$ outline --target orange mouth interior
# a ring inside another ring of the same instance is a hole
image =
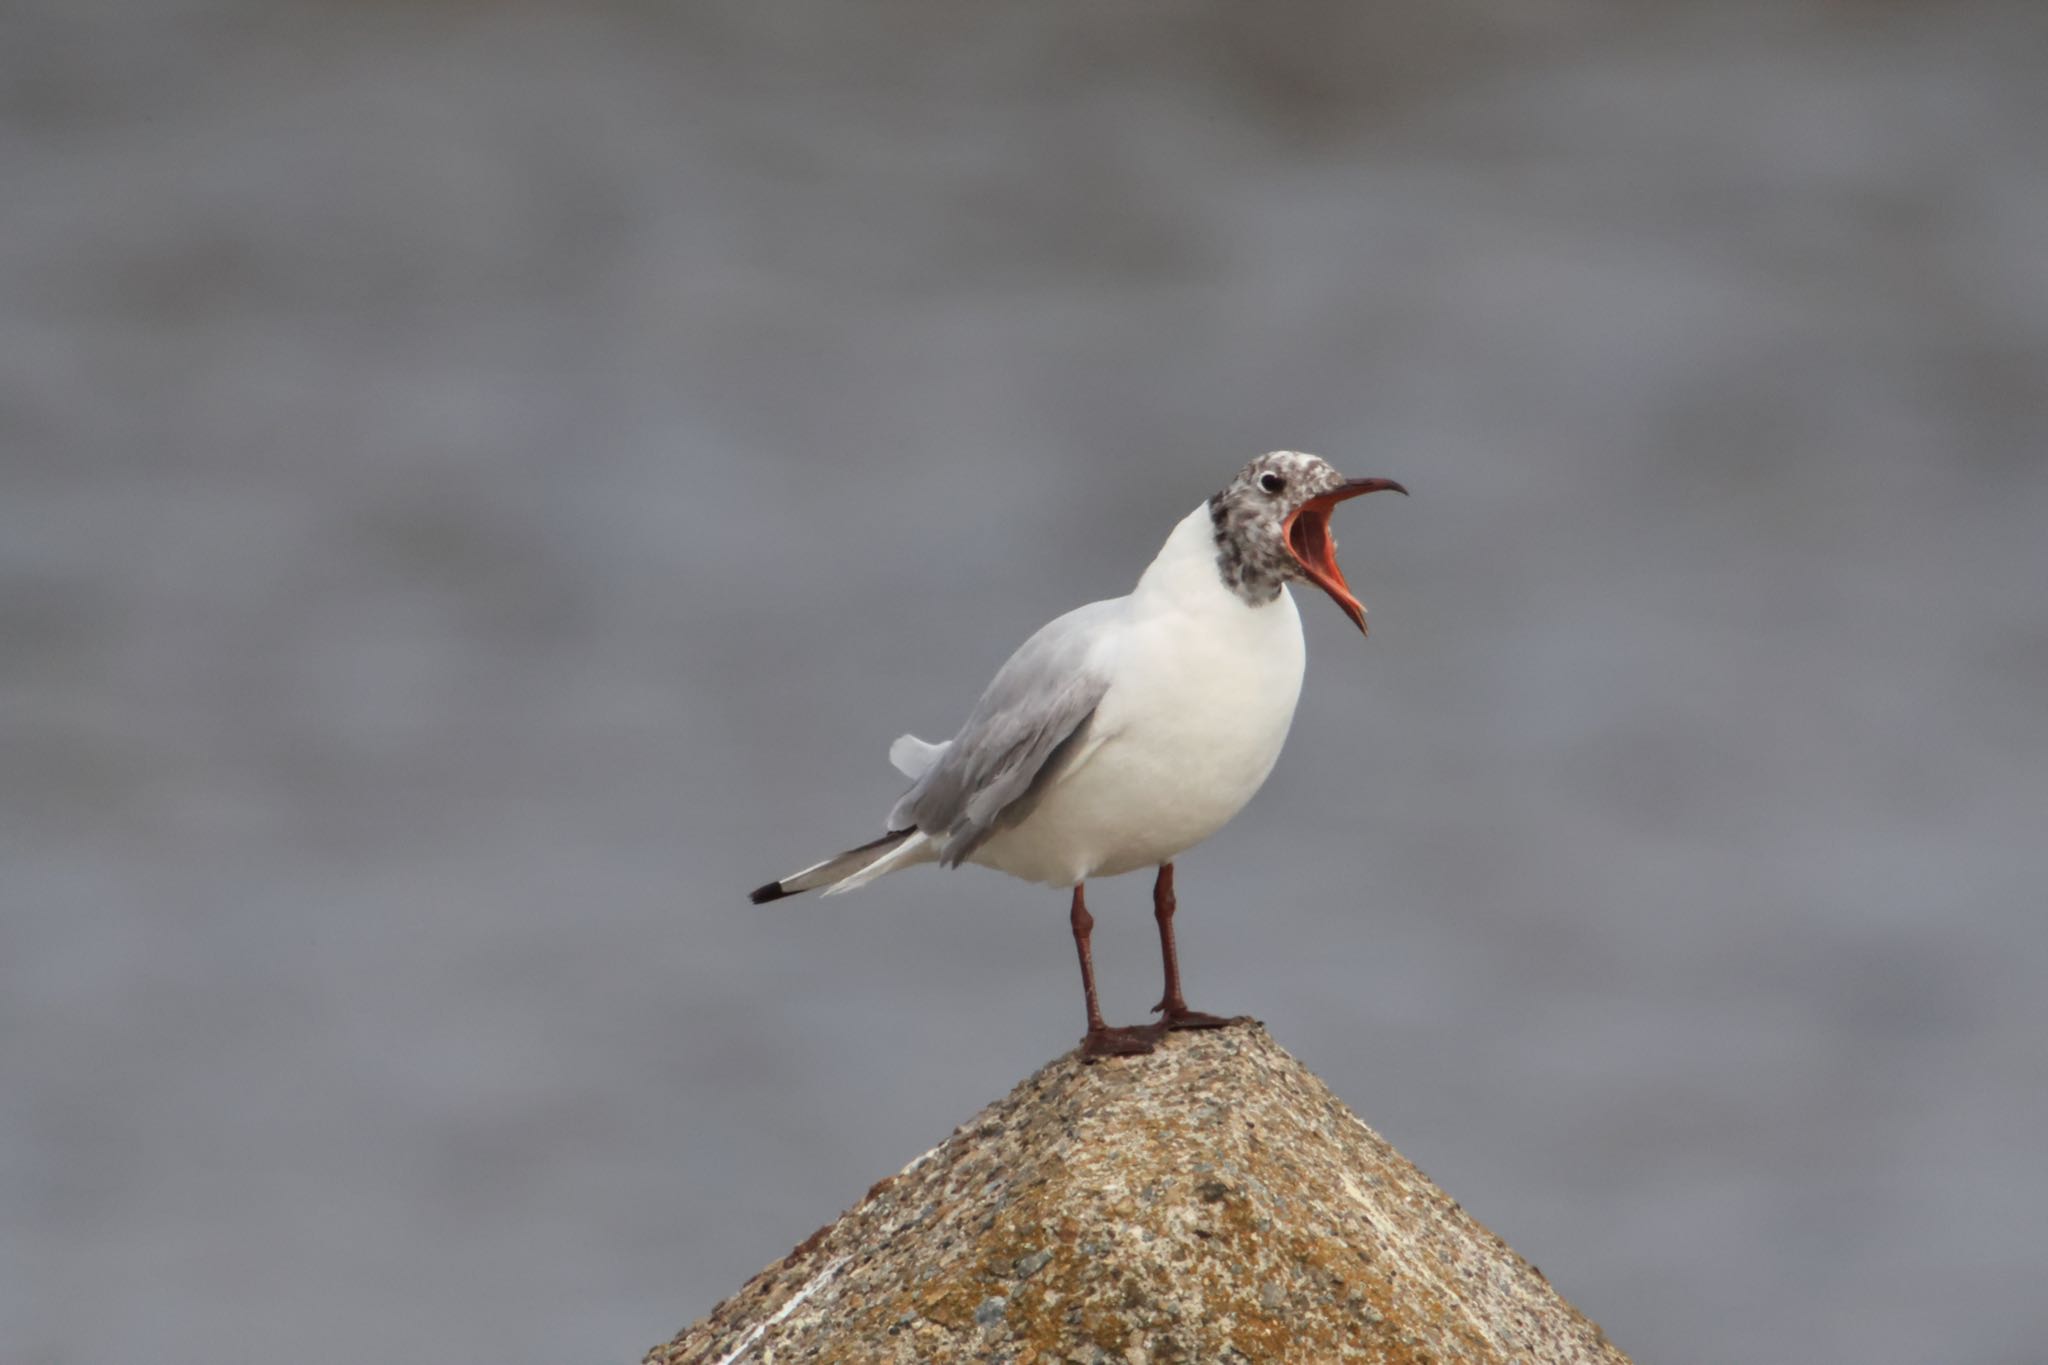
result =
[[[1367,630],[1365,609],[1351,591],[1336,560],[1334,539],[1331,535],[1329,521],[1336,499],[1316,498],[1307,502],[1289,517],[1284,531],[1287,544],[1308,577],[1326,592],[1363,632]]]

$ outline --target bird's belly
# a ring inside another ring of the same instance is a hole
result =
[[[1052,788],[1018,831],[1024,843],[1053,856],[1058,882],[1113,875],[1163,863],[1208,838],[1232,819],[1258,790],[1280,750],[1277,741],[1261,751],[1171,748],[1136,741],[1109,743],[1071,779]]]
[[[1222,660],[1165,658],[1153,673],[1139,672],[1097,714],[1105,738],[1082,761],[1047,785],[1024,819],[988,839],[972,860],[1029,880],[1060,886],[1164,863],[1213,834],[1237,814],[1264,783],[1284,745],[1300,688],[1300,655],[1283,650],[1275,657]]]

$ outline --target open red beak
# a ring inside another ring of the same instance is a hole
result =
[[[1365,608],[1352,593],[1336,560],[1329,525],[1330,513],[1339,502],[1368,493],[1387,490],[1408,493],[1397,481],[1383,478],[1352,479],[1330,491],[1307,500],[1288,517],[1284,530],[1286,542],[1307,576],[1323,589],[1364,633],[1367,629]]]

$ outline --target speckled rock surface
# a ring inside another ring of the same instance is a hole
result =
[[[1174,1036],[1155,1054],[1085,1065],[1072,1053],[1051,1063],[864,1198],[675,1339],[647,1354],[648,1365],[769,1365],[773,1362],[1183,1362],[1627,1362],[1539,1273],[1371,1130],[1257,1024]]]

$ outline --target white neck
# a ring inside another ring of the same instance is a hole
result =
[[[1216,614],[1227,610],[1258,611],[1264,608],[1247,603],[1225,584],[1219,567],[1214,527],[1206,500],[1177,524],[1139,580],[1131,595],[1134,604],[1176,607],[1181,610]],[[1287,597],[1283,590],[1276,603]]]

